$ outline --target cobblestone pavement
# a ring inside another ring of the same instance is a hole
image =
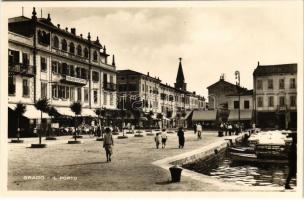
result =
[[[176,133],[168,134],[167,148],[163,149],[155,149],[154,136],[148,136],[143,132],[144,137],[135,137],[129,133],[127,139],[118,139],[114,135],[114,145],[112,163],[106,163],[105,153],[101,142],[87,136],[84,136],[82,144],[67,144],[67,140],[71,140],[70,136],[59,137],[56,141],[42,141],[48,144],[47,148],[39,149],[28,148],[31,143],[37,143],[39,138],[31,138],[25,139],[25,143],[21,144],[8,143],[8,190],[18,190],[69,191],[73,190],[84,191],[188,191],[222,191],[223,189],[216,185],[209,184],[183,176],[181,183],[170,183],[170,175],[169,170],[163,169],[152,164],[154,161],[184,153],[204,146],[205,145],[224,139],[216,137],[217,132],[204,132],[202,140],[198,140],[192,131],[187,131],[185,134],[186,140],[184,149],[178,149],[178,140]]]

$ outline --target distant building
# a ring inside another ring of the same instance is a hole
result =
[[[188,119],[192,113],[193,110],[198,109],[206,109],[206,105],[205,98],[193,92],[186,91],[186,85],[184,82],[184,77],[180,58],[177,80],[177,84],[173,87],[166,83],[164,83],[157,77],[152,77],[149,73],[145,74],[131,70],[118,70],[117,76],[118,94],[119,101],[118,106],[121,109],[139,109],[145,113],[154,112],[154,119],[160,112],[163,116],[163,118],[171,122],[167,125],[175,126],[179,123],[174,119],[179,118]]]
[[[259,63],[253,73],[254,83],[254,108],[256,112],[255,118],[257,126],[264,128],[278,128],[282,129],[291,128],[296,128],[297,124],[297,104],[296,106],[297,98],[297,64],[295,63],[290,64],[268,65],[260,65]]]

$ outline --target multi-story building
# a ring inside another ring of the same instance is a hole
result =
[[[297,64],[293,63],[294,64],[266,65],[260,65],[259,62],[257,68],[253,71],[254,89],[254,103],[255,117],[256,123],[258,127],[267,128],[296,128],[297,116],[297,91],[296,87],[297,79]]]
[[[127,107],[132,109],[136,108],[140,108],[143,112],[147,113],[151,111],[156,114],[157,113],[162,113],[165,118],[176,118],[177,116],[187,118],[194,109],[206,109],[205,98],[192,92],[186,91],[186,85],[184,82],[184,77],[182,69],[181,58],[178,71],[176,87],[173,87],[166,83],[167,84],[162,83],[158,77],[152,77],[149,73],[145,74],[138,72],[130,70],[118,70],[117,72],[118,98],[120,99],[119,104],[119,108]],[[184,87],[179,87],[180,84]],[[172,122],[171,125],[176,124]]]
[[[24,16],[9,18],[9,63],[8,67],[9,73],[8,82],[9,96],[8,103],[12,109],[16,103],[20,102],[26,104],[28,108],[25,114],[30,118],[35,118],[35,110],[32,105],[38,100],[42,98],[48,99],[50,104],[55,107],[60,114],[65,115],[74,115],[71,111],[69,107],[73,102],[80,102],[83,107],[82,116],[95,116],[94,109],[104,107],[111,109],[116,109],[116,68],[113,54],[112,64],[107,63],[109,55],[106,51],[106,47],[102,45],[98,38],[92,40],[89,32],[86,38],[81,34],[77,36],[75,27],[68,30],[68,28],[62,29],[59,24],[56,27],[52,22],[49,13],[47,18],[37,18],[35,8],[33,8],[32,17],[28,18]]]

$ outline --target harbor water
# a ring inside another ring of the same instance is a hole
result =
[[[217,156],[213,156],[203,160],[193,163],[185,165],[183,167],[212,177],[220,179],[226,182],[232,182],[240,184],[248,185],[253,186],[264,186],[283,187],[285,183],[286,178],[288,174],[288,165],[284,164],[255,164],[235,163],[229,158],[229,154],[225,151],[222,151]],[[291,187],[295,187],[296,181],[294,178],[291,182]]]

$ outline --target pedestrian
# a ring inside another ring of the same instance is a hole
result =
[[[198,123],[197,126],[197,134],[199,141],[202,137],[201,138],[202,131],[202,127],[200,123]]]
[[[228,124],[226,123],[224,123],[224,126],[225,136],[229,135],[228,134]]]
[[[98,125],[97,130],[97,136],[100,137],[101,135],[101,130],[100,125]]]
[[[297,138],[296,133],[292,133],[292,142],[289,148],[288,155],[288,160],[289,172],[286,181],[285,185],[285,189],[294,189],[289,186],[292,177],[296,177],[297,165]]]
[[[156,148],[158,149],[159,148],[160,140],[160,135],[159,137],[160,133],[156,133],[156,135],[154,139],[155,140]]]
[[[161,137],[162,141],[162,148],[165,148],[167,139],[167,136],[166,129],[162,129]]]
[[[114,146],[114,143],[110,128],[106,128],[105,131],[104,141],[103,146],[104,147],[106,152],[107,162],[111,162],[111,156],[113,153],[112,146]]]
[[[178,135],[179,143],[179,148],[183,148],[184,146],[185,141],[184,132],[182,127],[180,127],[177,134]]]
[[[194,124],[194,128],[193,126],[194,130],[194,134],[196,134],[197,130],[197,124]]]
[[[233,128],[231,124],[229,122],[228,127],[229,136],[231,136],[233,129],[232,131]]]

